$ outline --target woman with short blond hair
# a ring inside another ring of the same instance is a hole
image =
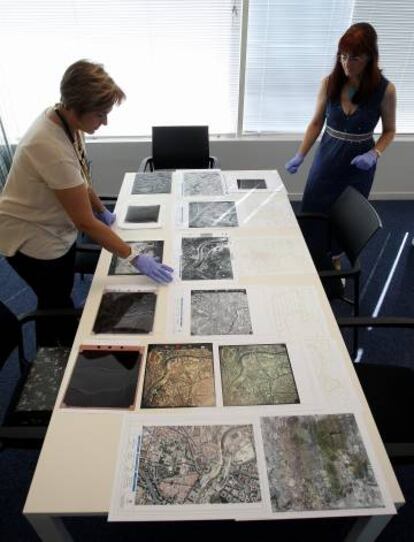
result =
[[[140,255],[110,229],[116,217],[102,203],[92,187],[84,142],[84,133],[92,134],[102,125],[106,125],[108,116],[115,104],[119,105],[125,98],[125,94],[106,72],[102,65],[80,59],[66,69],[61,82],[61,101],[41,114],[27,131],[18,145],[5,187],[0,197],[0,252],[21,277],[30,285],[37,297],[39,309],[73,307],[71,293],[74,280],[75,246],[78,231],[84,232],[97,243],[109,251],[131,262],[140,272],[161,283],[172,281],[172,269],[143,254]],[[38,329],[41,340],[58,335],[60,330]]]

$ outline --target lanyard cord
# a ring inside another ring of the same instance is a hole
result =
[[[54,111],[60,120],[63,128],[68,138],[73,146],[80,165],[83,177],[87,181],[88,185],[92,185],[92,180],[90,174],[90,168],[86,158],[85,150],[78,134],[76,138],[74,137],[67,121],[60,111],[59,112],[58,106],[54,106]]]

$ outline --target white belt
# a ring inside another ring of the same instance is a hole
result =
[[[355,142],[361,142],[371,140],[373,136],[373,132],[361,134],[357,134],[344,132],[336,130],[326,125],[326,133],[332,137],[338,139],[346,141]]]

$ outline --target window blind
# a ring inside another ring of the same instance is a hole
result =
[[[306,0],[296,1],[276,0],[250,0],[249,7],[244,123],[244,133],[302,133],[313,115],[317,93],[322,78],[329,74],[334,64],[338,39],[351,24],[364,21],[369,22],[376,28],[379,38],[380,62],[384,75],[396,85],[398,98],[397,115],[397,132],[414,132],[414,3],[410,0]]]
[[[397,133],[414,133],[414,0],[365,0],[355,2],[352,18],[354,22],[366,21],[371,23],[377,31],[380,60],[380,65],[384,76],[396,85],[397,97]]]
[[[121,0],[114,1],[95,0],[2,0],[0,44],[3,51],[10,52],[0,56],[0,74],[2,81],[0,109],[10,138],[14,141],[23,134],[32,120],[45,108],[59,100],[59,83],[65,69],[74,61],[85,58],[104,64],[105,68],[127,95],[127,101],[110,114],[108,126],[99,129],[98,137],[150,135],[152,125],[195,124],[208,124],[212,133],[230,133],[236,130],[237,118],[241,7],[241,0]]]
[[[324,0],[298,0],[288,2],[284,0],[250,0],[249,5],[249,16],[247,48],[244,132],[264,133],[269,132],[303,132],[313,113],[316,103],[317,92],[322,78],[329,72],[334,61],[337,41],[350,21],[353,1],[349,0],[340,0],[328,2]]]

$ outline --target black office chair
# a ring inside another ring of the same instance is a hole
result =
[[[157,126],[152,128],[152,155],[143,159],[139,167],[140,172],[171,169],[198,169],[217,168],[219,167],[217,158],[209,155],[209,137],[208,126]]]
[[[414,369],[400,366],[365,363],[358,363],[353,365],[357,374],[381,436],[391,460],[398,462],[404,461],[412,463],[414,459],[414,425],[411,419],[414,408]],[[414,329],[414,318],[383,317],[379,318],[367,317],[345,317],[336,319],[340,328],[409,328]]]
[[[31,322],[49,321],[53,319],[54,325],[57,321],[62,325],[73,330],[73,340],[77,324],[81,315],[81,309],[68,309],[36,310],[20,317],[16,316],[4,303],[0,302],[0,323],[2,334],[0,342],[0,370],[5,363],[17,348],[17,361],[19,365],[19,375],[0,427],[0,442],[2,446],[39,446],[44,438],[51,415],[70,351],[70,345],[61,346],[51,339],[49,345],[37,344],[36,356],[32,361],[28,361],[24,348],[23,331],[24,326]]]
[[[101,250],[101,247],[85,234],[80,232],[77,237],[76,243],[75,266],[75,273],[79,273],[83,280],[85,274],[94,274],[96,269]],[[101,200],[108,210],[113,211],[117,198],[116,196],[100,196]]]
[[[358,316],[360,309],[360,283],[361,267],[359,259],[360,253],[378,229],[382,228],[381,220],[373,206],[369,202],[361,193],[352,187],[347,187],[335,202],[328,214],[314,213],[301,213],[297,215],[298,220],[303,232],[326,293],[330,300],[339,299],[353,306],[353,316]],[[340,270],[335,271],[330,254],[335,239],[339,244],[348,259],[348,266]],[[308,232],[304,224],[311,222],[324,223],[324,236],[318,236],[318,243],[310,242],[306,239]],[[347,297],[341,279],[348,279],[353,281],[353,294],[352,298]],[[357,343],[358,329],[354,326],[354,344]]]

